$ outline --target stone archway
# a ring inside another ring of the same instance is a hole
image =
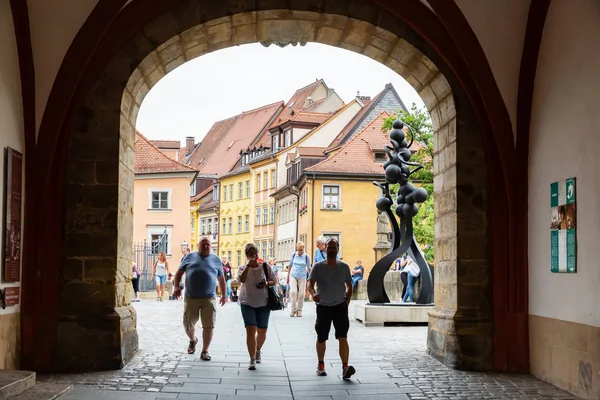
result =
[[[71,134],[65,185],[63,266],[61,275],[58,332],[53,369],[75,370],[119,368],[129,361],[137,347],[135,316],[128,304],[131,297],[128,277],[131,255],[134,127],[139,107],[148,91],[166,74],[185,62],[208,52],[241,44],[258,42],[282,44],[312,42],[324,43],[364,54],[386,65],[404,77],[420,94],[431,114],[435,132],[435,158],[436,307],[431,316],[428,343],[430,353],[448,365],[459,368],[488,369],[492,367],[492,324],[490,286],[488,211],[489,188],[484,146],[471,105],[462,89],[440,57],[411,29],[373,4],[365,2],[358,10],[331,10],[324,6],[296,6],[294,10],[268,9],[267,5],[231,15],[208,2],[187,0],[182,2],[155,18],[113,57],[96,81],[76,115],[76,122]],[[98,346],[87,346],[92,337]]]

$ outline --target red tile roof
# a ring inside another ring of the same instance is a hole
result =
[[[306,147],[300,146],[296,148],[300,156],[309,157],[323,157],[325,156],[324,152],[328,149],[325,147]]]
[[[318,113],[301,111],[296,113],[286,121],[302,122],[308,123],[321,124],[331,117],[335,113]]]
[[[318,80],[304,87],[297,90],[288,101],[285,106],[278,118],[275,119],[269,128],[269,129],[278,126],[286,121],[292,116],[292,112],[297,113],[303,108],[305,103],[307,99],[314,90],[323,80]]]
[[[200,173],[205,174],[214,174],[221,176],[228,172],[234,167],[238,160],[240,151],[249,147],[258,137],[262,135],[266,136],[267,126],[274,117],[280,111],[283,106],[283,102],[279,101],[250,111],[246,111],[235,117],[235,121],[225,133],[221,134],[221,139],[209,149],[209,154],[205,154],[203,162],[199,166]],[[204,153],[210,143],[205,146],[205,142],[210,139],[209,134],[213,135],[221,132],[220,130],[215,133],[209,133],[195,153]]]
[[[213,186],[210,186],[206,188],[206,189],[195,196],[192,196],[190,200],[193,202],[200,200],[201,198],[205,196],[213,190]]]
[[[150,142],[160,149],[174,149],[179,150],[180,148],[180,141],[174,140],[151,140]]]
[[[383,150],[385,145],[390,143],[388,133],[382,131],[383,121],[391,115],[386,112],[382,113],[344,145],[335,153],[325,160],[306,169],[305,172],[316,172],[359,175],[367,175],[384,174],[383,164],[374,160],[373,150]]]
[[[370,101],[364,104],[363,108],[359,111],[343,129],[333,141],[330,146],[332,148],[339,147],[337,146],[341,145],[343,140],[356,125],[371,111],[373,106],[382,98],[387,89],[385,89],[378,94]]]
[[[215,122],[200,144],[191,155],[187,164],[200,170],[206,164],[206,160],[224,139],[228,131],[233,127],[239,116],[237,115],[227,119]]]
[[[136,131],[134,165],[134,172],[137,174],[160,173],[179,172],[196,172],[196,170],[169,157],[161,151],[145,137],[140,133]]]
[[[305,111],[311,112],[317,109],[324,101],[328,99],[328,97],[325,97],[325,98],[315,101],[313,101],[305,107],[302,109]]]

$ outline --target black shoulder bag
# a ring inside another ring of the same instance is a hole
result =
[[[284,309],[284,305],[282,300],[275,288],[275,286],[267,286],[268,296],[268,306],[271,311],[276,311]],[[267,263],[263,263],[263,268],[267,282],[269,280],[269,276],[267,267]]]

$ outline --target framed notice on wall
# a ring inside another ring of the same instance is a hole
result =
[[[550,192],[551,214],[551,230],[550,234],[551,254],[551,271],[556,273],[560,272],[575,273],[577,269],[576,255],[577,251],[576,240],[576,178],[570,178],[562,181],[552,183]]]
[[[3,257],[4,261],[3,270],[3,282],[20,282],[21,250],[21,219],[22,215],[21,211],[22,197],[22,154],[10,148],[6,148],[5,153],[5,175],[4,198],[4,233],[5,231]]]

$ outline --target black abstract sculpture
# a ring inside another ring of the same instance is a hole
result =
[[[420,269],[421,289],[416,304],[433,304],[433,282],[431,269],[425,260],[414,237],[412,220],[419,210],[417,203],[423,203],[428,197],[427,191],[422,188],[417,188],[409,181],[410,175],[423,168],[421,164],[410,162],[411,154],[410,148],[415,138],[414,133],[407,124],[406,126],[411,132],[411,142],[407,144],[404,128],[405,124],[398,119],[393,122],[393,128],[389,135],[392,146],[386,145],[384,149],[387,154],[388,158],[383,167],[385,171],[385,183],[375,182],[373,183],[382,189],[383,195],[377,201],[376,205],[378,210],[386,213],[392,227],[392,246],[389,252],[376,263],[370,273],[367,285],[369,302],[373,304],[390,303],[384,287],[384,278],[392,263],[403,254],[407,252]],[[400,184],[395,204],[390,194],[389,188],[390,184]],[[396,213],[400,218],[400,226],[391,208],[395,205]]]

